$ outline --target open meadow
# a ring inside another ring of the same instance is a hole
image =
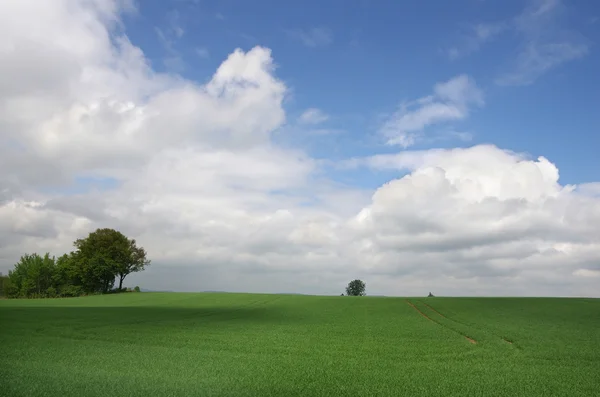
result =
[[[0,300],[0,395],[5,396],[315,396],[583,396],[600,395],[600,299],[518,298],[410,298],[350,297],[201,293],[129,293],[78,298],[34,300]]]

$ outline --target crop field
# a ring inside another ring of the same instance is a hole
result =
[[[0,396],[11,396],[403,396],[600,396],[600,299],[503,298],[418,298],[340,297],[240,294],[131,293],[80,298],[36,300],[0,300]]]

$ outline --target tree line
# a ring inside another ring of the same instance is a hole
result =
[[[47,253],[43,256],[36,253],[23,255],[8,275],[0,277],[0,294],[10,298],[36,298],[69,297],[119,291],[123,291],[123,281],[127,275],[144,270],[150,263],[144,248],[138,247],[135,239],[130,239],[120,232],[113,229],[104,228],[96,230],[83,239],[77,239],[73,244],[76,250],[57,258]],[[114,289],[114,285],[118,279],[118,288]]]

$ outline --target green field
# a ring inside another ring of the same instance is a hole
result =
[[[500,298],[416,298],[338,297],[238,294],[131,293],[127,294],[64,299],[0,301],[0,396],[335,396],[600,396],[600,300],[590,299]]]

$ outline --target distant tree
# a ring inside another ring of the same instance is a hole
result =
[[[83,292],[82,284],[83,284],[81,271],[80,271],[74,258],[74,253],[69,254],[65,254],[59,257],[56,261],[56,270],[53,279],[53,284],[57,292],[57,296],[77,296]]]
[[[142,270],[151,263],[146,257],[145,249],[137,247],[135,239],[130,240],[120,232],[113,229],[106,228],[97,230],[89,234],[87,238],[75,240],[74,246],[78,249],[70,256],[76,269],[75,275],[80,281],[84,291],[91,293],[96,292],[106,293],[114,286],[115,278],[119,277],[119,290],[121,290],[123,281],[128,274]]]
[[[55,262],[55,258],[46,253],[43,257],[35,253],[33,254],[24,254],[15,265],[13,270],[9,271],[10,288],[9,297],[21,297],[25,298],[30,297],[44,297],[48,296],[48,289],[53,286],[53,277],[56,270]]]
[[[428,297],[434,297],[434,296],[430,291]]]
[[[13,291],[14,287],[12,284],[8,275],[0,275],[0,297],[9,297]]]
[[[135,292],[140,292],[141,291],[139,286],[135,286],[134,291]]]
[[[138,272],[144,270],[146,266],[150,265],[151,261],[147,259],[147,257],[145,249],[141,247],[137,247],[135,238],[134,239],[129,240],[129,247],[127,255],[126,260],[122,262],[117,265],[117,275],[119,279],[119,289],[122,289],[122,284],[124,280],[127,275],[133,272]]]
[[[111,290],[115,283],[115,278],[119,279],[119,291],[123,291],[123,281],[129,273],[141,271],[151,263],[146,257],[146,252],[142,247],[138,247],[134,239],[129,239],[121,233],[112,229],[98,229],[83,239],[79,239],[74,242],[75,251],[61,256],[57,259],[48,253],[43,257],[35,253],[23,255],[8,276],[0,276],[0,296],[5,296],[11,298],[77,296],[94,293],[106,293]]]
[[[351,296],[362,296],[366,295],[366,283],[361,280],[356,279],[350,282],[346,288],[346,295]]]

